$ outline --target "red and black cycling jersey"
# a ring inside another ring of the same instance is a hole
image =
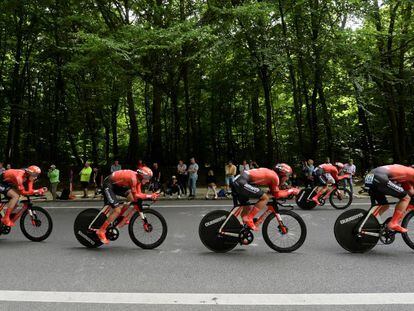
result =
[[[141,188],[141,183],[138,179],[138,175],[137,175],[136,171],[128,170],[120,170],[112,173],[109,177],[110,182],[115,186],[121,188],[126,188],[130,189],[133,196],[134,200],[141,199],[146,199],[149,197],[144,193],[142,193]]]
[[[33,184],[33,180],[30,180],[27,175],[26,171],[23,169],[10,169],[5,171],[4,171],[2,175],[2,181],[7,184],[19,191],[21,195],[31,195],[34,193]]]
[[[271,193],[275,196],[279,190],[279,178],[276,172],[273,170],[265,168],[257,168],[259,169],[255,169],[247,171],[249,177],[248,178],[249,183],[251,183],[258,186],[265,186],[269,187]]]
[[[321,169],[322,169],[322,173],[325,174],[330,174],[337,183],[340,178],[339,177],[339,173],[337,167],[331,164],[327,163],[326,164],[322,164],[317,167]]]
[[[396,164],[392,165],[388,165],[375,168],[365,177],[365,185],[370,189],[369,192],[372,200],[374,200],[380,204],[387,204],[386,195],[388,195],[402,199],[408,194],[412,195],[414,186],[414,168]]]

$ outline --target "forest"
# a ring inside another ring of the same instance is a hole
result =
[[[106,165],[116,159],[132,167],[140,158],[171,165],[181,158],[195,157],[201,162],[219,165],[228,160],[255,159],[260,165],[269,165],[278,161],[297,163],[306,157],[321,161],[326,157],[341,161],[351,158],[361,167],[366,168],[387,163],[414,163],[414,23],[413,0],[86,0],[1,0],[0,9],[0,160],[16,166],[34,163],[45,165],[52,163],[62,166],[81,165],[86,159],[97,165]]]

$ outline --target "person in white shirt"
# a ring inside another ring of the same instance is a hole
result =
[[[349,159],[348,163],[345,164],[343,170],[343,172],[348,174],[350,175],[349,182],[349,187],[352,194],[353,192],[353,176],[355,175],[356,171],[356,167],[353,163],[353,159]],[[347,187],[348,181],[347,179],[344,180],[345,184],[345,187]]]
[[[244,160],[243,159],[242,164],[239,165],[239,174],[241,174],[245,171],[247,171],[251,168],[250,167],[246,160]]]

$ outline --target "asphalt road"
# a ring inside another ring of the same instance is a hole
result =
[[[229,253],[217,254],[206,249],[198,238],[198,225],[204,214],[215,209],[230,209],[230,201],[162,201],[152,207],[162,213],[167,220],[169,232],[166,241],[156,250],[141,250],[130,241],[126,228],[121,231],[121,237],[109,245],[93,250],[86,249],[79,244],[73,235],[73,222],[82,204],[86,207],[99,206],[100,202],[78,203],[57,203],[43,204],[48,208],[54,222],[54,230],[49,239],[41,243],[28,242],[18,228],[14,228],[9,236],[0,236],[0,258],[2,265],[0,272],[0,300],[2,292],[8,290],[24,291],[71,292],[148,293],[281,294],[380,293],[414,293],[413,262],[414,251],[407,247],[399,236],[394,244],[387,246],[379,245],[371,252],[364,254],[349,254],[340,247],[333,236],[333,225],[340,212],[329,206],[320,207],[310,211],[295,209],[304,219],[307,225],[308,235],[304,245],[294,253],[284,254],[275,252],[266,245],[260,233],[256,234],[254,244],[247,246],[239,246]],[[263,310],[275,310],[274,306],[159,305],[155,302],[150,305],[132,304],[115,305],[59,302],[50,303],[40,302],[0,301],[1,310],[114,310],[140,310],[144,307],[159,310],[245,310],[253,308]],[[388,310],[397,306],[359,305],[323,306],[313,305],[309,306],[281,306],[277,310]],[[368,200],[358,200],[352,207],[368,209]],[[400,305],[399,310],[413,310],[414,305]]]

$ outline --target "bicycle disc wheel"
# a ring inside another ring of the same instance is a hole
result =
[[[95,231],[89,230],[89,226],[99,213],[100,211],[97,209],[90,208],[92,209],[87,209],[78,214],[75,220],[74,225],[74,233],[77,240],[84,246],[88,248],[97,248],[103,244],[97,236]],[[93,227],[94,229],[98,229],[104,222],[106,218],[102,213],[95,221]]]
[[[402,236],[404,241],[410,248],[414,249],[414,221],[413,217],[414,215],[414,211],[410,211],[404,218],[401,225],[404,228],[408,229],[408,231],[407,233],[403,233]]]
[[[145,216],[147,223],[143,221],[139,213],[135,213],[132,217],[129,224],[129,233],[130,237],[135,244],[140,247],[144,249],[153,249],[157,247],[162,244],[165,239],[167,235],[167,225],[165,220],[163,216],[158,212],[154,210],[150,209],[143,209],[142,212]]]
[[[199,235],[202,242],[207,248],[215,252],[222,253],[227,252],[233,249],[239,242],[239,238],[219,234],[219,230],[224,222],[230,214],[228,211],[221,210],[217,210],[209,213],[204,216],[200,223],[199,228]],[[223,230],[230,233],[234,233],[239,234],[242,228],[240,223],[235,216],[232,216],[227,222]]]
[[[310,210],[316,207],[316,203],[313,201],[308,201],[308,199],[313,191],[313,189],[309,188],[305,188],[300,191],[296,198],[296,204],[302,209],[306,210]]]
[[[345,209],[351,205],[353,199],[350,190],[342,188],[340,190],[339,188],[333,191],[332,191],[329,197],[330,204],[335,208],[338,209]]]
[[[48,238],[52,231],[53,227],[53,223],[51,218],[48,212],[44,209],[40,207],[35,206],[31,207],[32,214],[31,216],[28,209],[22,215],[20,219],[20,224],[21,230],[25,237],[32,241],[36,242],[40,242]]]
[[[362,209],[352,209],[342,213],[337,219],[334,226],[334,231],[335,237],[340,246],[346,250],[353,253],[363,253],[372,249],[378,242],[380,236],[363,235],[365,234],[358,235],[357,233],[361,224],[368,212]],[[371,215],[368,219],[363,227],[364,232],[379,233],[380,229],[380,225],[377,219]]]
[[[280,224],[273,213],[266,218],[263,224],[262,231],[263,237],[267,245],[274,250],[281,253],[292,252],[300,248],[306,239],[307,231],[306,225],[301,217],[293,211],[282,210],[278,212],[282,219],[282,224]]]

